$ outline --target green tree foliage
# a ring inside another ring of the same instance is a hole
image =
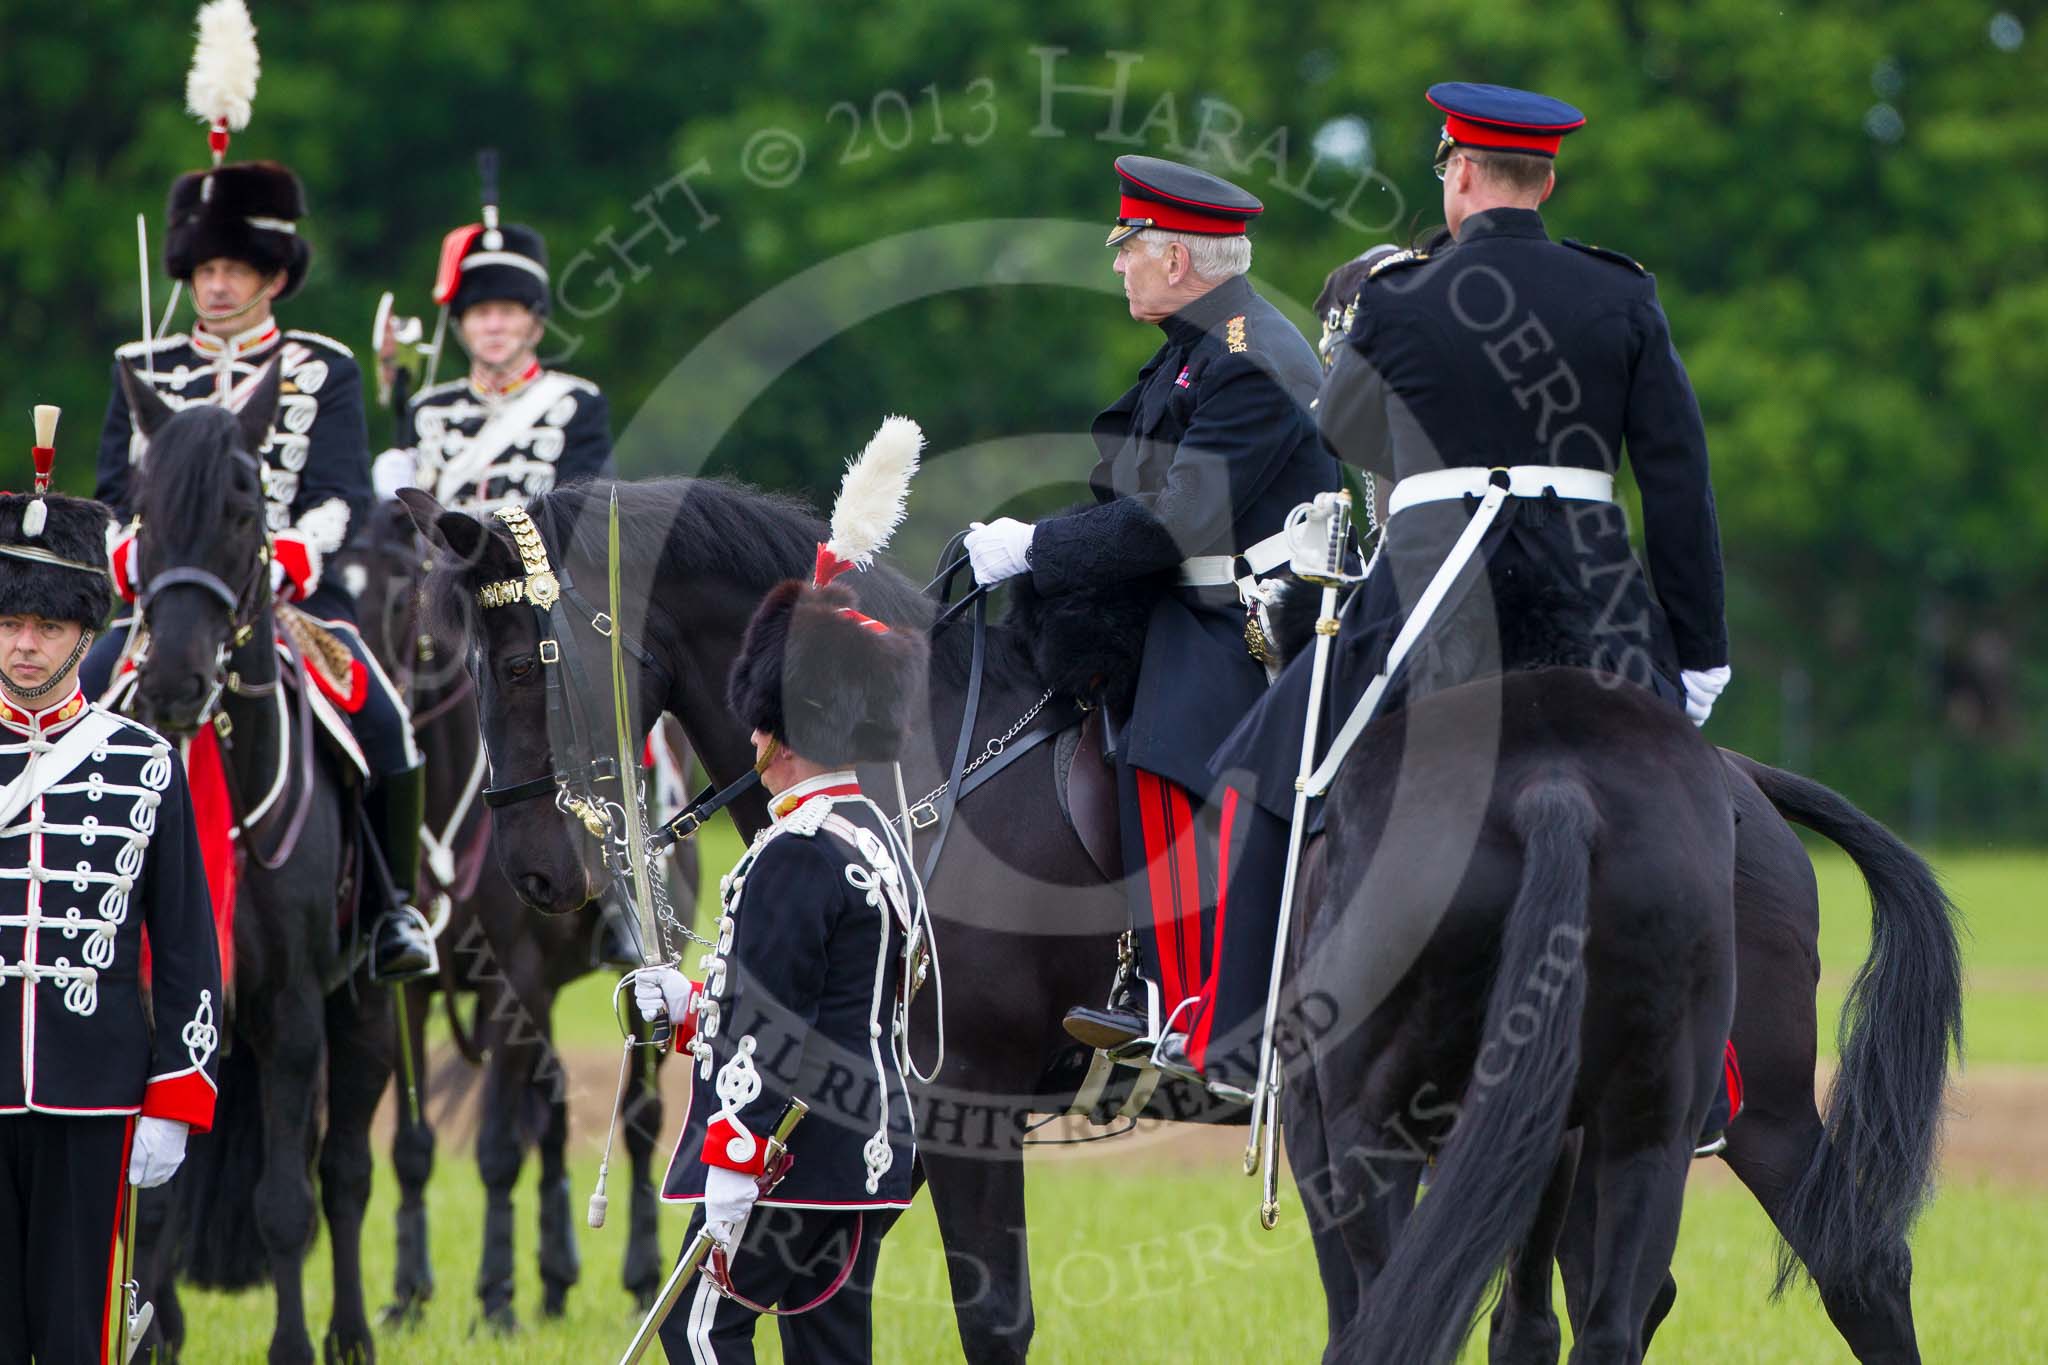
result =
[[[955,474],[921,486],[914,556],[966,518],[1073,497],[1089,462],[1085,423],[1148,355],[1155,337],[1126,318],[1098,241],[1115,203],[1109,159],[1133,150],[1204,162],[1264,197],[1254,274],[1300,318],[1332,264],[1436,221],[1430,81],[1473,78],[1550,90],[1586,108],[1591,123],[1565,147],[1551,230],[1630,251],[1654,271],[1709,423],[1730,572],[1737,680],[1714,723],[1722,742],[1802,766],[1921,832],[2037,838],[2048,796],[2047,670],[2035,608],[2048,578],[2048,495],[2038,481],[2048,352],[2048,15],[1959,4],[1769,6],[1746,0],[1214,5],[1138,12],[1058,0],[1027,7],[939,0],[854,7],[601,0],[573,7],[255,3],[265,63],[254,122],[233,153],[286,159],[308,182],[316,266],[286,320],[359,343],[380,288],[423,313],[440,233],[474,216],[474,150],[500,147],[507,213],[548,233],[559,290],[552,349],[612,392],[627,474],[711,468],[819,496],[884,411],[915,415]],[[62,402],[66,479],[85,483],[113,346],[138,334],[133,217],[148,210],[155,244],[168,180],[204,158],[203,136],[181,108],[190,14],[158,2],[107,0],[13,15],[0,54],[0,273],[12,403]]]

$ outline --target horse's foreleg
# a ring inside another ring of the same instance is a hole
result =
[[[521,1101],[533,1058],[529,1050],[514,1045],[499,1032],[489,1052],[478,1130],[476,1154],[479,1176],[485,1186],[486,1200],[483,1243],[476,1286],[484,1324],[501,1331],[517,1330],[518,1320],[513,1301],[515,1236],[512,1192],[524,1157],[521,1123]]]
[[[359,987],[360,993],[339,992],[330,999],[327,1016],[329,1046],[327,1130],[320,1151],[321,1198],[329,1233],[333,1273],[333,1307],[323,1353],[328,1365],[374,1365],[375,1347],[366,1312],[361,1260],[362,1228],[371,1185],[372,1161],[369,1131],[372,1117],[391,1078],[395,1028],[386,991]]]
[[[956,1153],[941,1151],[936,1144],[919,1149],[941,1234],[963,1351],[971,1365],[1024,1362],[1034,1329],[1027,1248],[1022,1152]]]
[[[568,1134],[566,1079],[550,1038],[544,1038],[534,1072],[529,1081],[536,1091],[535,1101],[545,1105],[546,1119],[538,1143],[540,1162],[538,1191],[539,1213],[539,1266],[543,1287],[543,1314],[548,1317],[558,1317],[564,1312],[568,1290],[580,1280],[580,1253],[577,1246],[571,1184],[563,1156]]]
[[[623,1285],[644,1311],[658,1292],[666,1271],[659,1244],[659,1196],[652,1167],[663,1134],[663,1108],[659,1085],[659,1054],[643,1051],[636,1056],[620,1118],[631,1168],[630,1221],[622,1274]]]
[[[267,1255],[276,1297],[276,1321],[268,1352],[268,1365],[310,1365],[315,1357],[306,1322],[303,1295],[303,1262],[315,1234],[317,1213],[309,1171],[316,1147],[316,1091],[324,1047],[324,1010],[316,994],[304,996],[281,994],[270,1003],[271,1029],[259,1058],[263,1117],[263,1169],[255,1188],[255,1232]]]
[[[385,1326],[415,1322],[434,1291],[424,1190],[433,1172],[435,1137],[426,1112],[423,1093],[412,1103],[401,1089],[391,1150],[393,1167],[401,1190],[396,1219],[396,1261],[393,1284],[394,1299],[380,1315]],[[426,1062],[425,1040],[426,1013],[432,1002],[431,990],[417,983],[408,983],[403,989],[407,991],[406,1036],[400,1041],[410,1055],[411,1074],[423,1088]]]

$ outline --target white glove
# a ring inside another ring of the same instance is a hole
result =
[[[1705,670],[1683,670],[1680,676],[1686,698],[1685,707],[1688,716],[1697,727],[1706,723],[1717,700],[1733,676],[1731,666],[1725,665]]]
[[[759,1195],[759,1187],[755,1177],[723,1167],[712,1165],[706,1167],[704,1202],[706,1225],[712,1236],[730,1255],[734,1251],[745,1223]]]
[[[1001,518],[992,523],[973,522],[964,542],[977,583],[983,586],[991,586],[1028,571],[1031,544],[1036,527],[1012,518]]]
[[[374,488],[380,499],[393,499],[400,489],[416,486],[418,467],[416,452],[402,448],[389,448],[375,457],[371,470]]]
[[[273,554],[270,563],[270,580],[272,596],[278,596],[285,591],[287,584],[287,575],[284,566]]]
[[[691,996],[691,983],[679,970],[665,966],[649,966],[633,971],[635,1001],[644,1019],[651,1022],[664,1013],[672,1021],[680,1021],[689,1005]]]
[[[133,1135],[128,1173],[128,1182],[142,1188],[156,1188],[171,1179],[184,1159],[189,1126],[186,1122],[158,1117],[146,1116],[138,1119]]]

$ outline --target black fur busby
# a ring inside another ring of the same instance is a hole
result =
[[[461,262],[458,286],[450,303],[451,312],[457,317],[474,304],[495,300],[506,300],[522,304],[538,316],[547,313],[549,301],[546,246],[540,233],[524,224],[508,224],[498,230],[502,241],[495,249],[486,245],[489,233],[480,234],[472,241]],[[538,271],[513,262],[485,260],[477,263],[475,256],[510,255],[532,262]]]
[[[728,701],[742,723],[776,737],[802,758],[830,766],[893,761],[902,750],[925,669],[928,646],[922,633],[902,628],[883,628],[858,613],[853,594],[841,586],[814,587],[800,580],[788,580],[771,590],[753,616],[729,678]]]
[[[310,263],[310,248],[294,228],[306,211],[303,189],[294,172],[271,160],[227,164],[210,170],[185,173],[175,181],[169,194],[164,258],[167,271],[175,279],[188,281],[201,262],[222,257],[243,261],[267,275],[284,270],[287,282],[277,298],[288,298],[301,286]],[[292,224],[291,230],[269,224]]]
[[[52,493],[41,495],[46,521],[36,536],[24,534],[23,518],[38,498],[32,494],[0,493],[0,612],[31,614],[47,619],[78,622],[88,629],[98,629],[108,617],[112,603],[110,580],[105,570],[106,531],[113,518],[100,502]],[[45,554],[66,563],[19,555],[17,550]]]

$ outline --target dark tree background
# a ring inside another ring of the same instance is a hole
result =
[[[1713,722],[1719,741],[1811,772],[1924,837],[2037,840],[2048,804],[2047,666],[2037,608],[2048,574],[2048,490],[2041,481],[2048,375],[2048,18],[2037,5],[1610,1],[1184,5],[1137,16],[1071,0],[1005,7],[951,0],[845,6],[664,0],[414,5],[252,0],[265,62],[254,119],[233,154],[285,159],[308,184],[315,269],[283,319],[362,346],[378,290],[424,314],[440,233],[475,216],[474,150],[501,148],[506,214],[548,234],[558,287],[552,352],[611,391],[628,475],[709,468],[820,496],[884,411],[917,416],[937,456],[917,495],[906,557],[920,563],[950,528],[1001,503],[1028,509],[1071,495],[1090,458],[1079,434],[1155,343],[1125,317],[1098,240],[1113,207],[1112,156],[1134,150],[1204,162],[1265,198],[1254,267],[1262,288],[1300,310],[1336,261],[1434,222],[1440,201],[1428,167],[1437,121],[1420,92],[1438,78],[1522,84],[1570,98],[1592,121],[1566,148],[1551,229],[1636,254],[1654,271],[1709,422],[1731,578],[1736,681]],[[168,181],[204,160],[204,135],[181,109],[192,13],[162,0],[99,0],[11,7],[0,44],[0,332],[20,450],[31,402],[62,403],[65,481],[86,487],[112,347],[139,334],[133,215],[147,210],[155,246]]]

